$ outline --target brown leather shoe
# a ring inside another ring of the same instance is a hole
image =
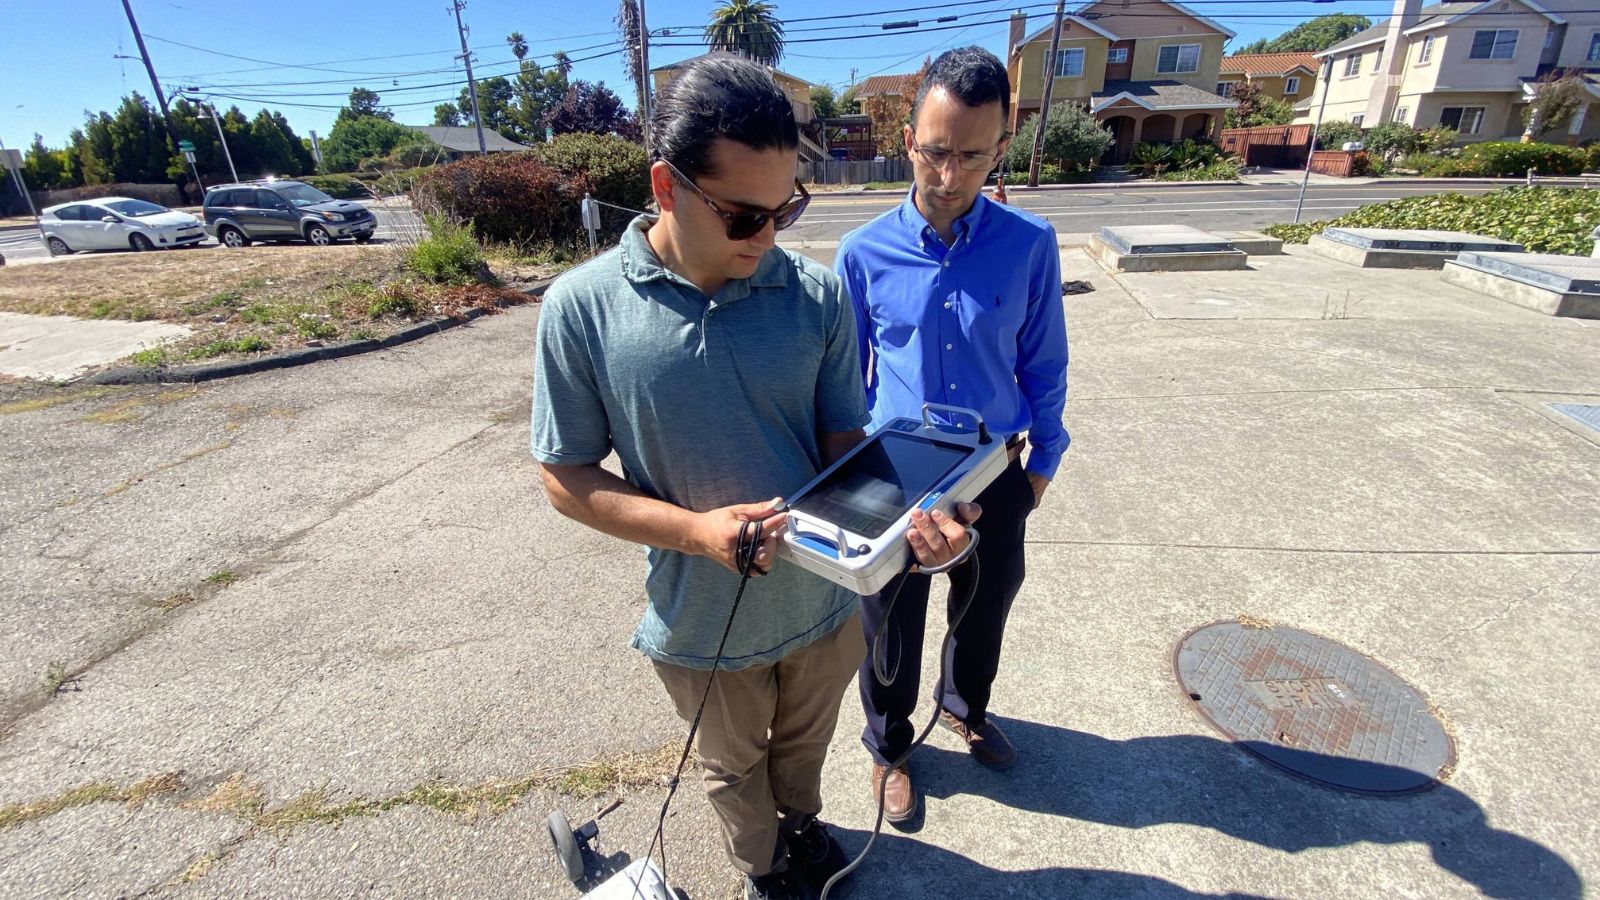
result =
[[[903,823],[915,817],[917,810],[918,798],[907,770],[904,766],[891,770],[887,766],[874,764],[872,779],[872,799],[876,804],[880,783],[887,773],[887,784],[884,789],[884,807],[885,817],[892,823]]]
[[[947,710],[941,710],[940,721],[943,726],[956,734],[965,741],[973,758],[981,764],[992,769],[1003,770],[1011,768],[1016,763],[1016,753],[1014,747],[994,722],[986,719],[982,725],[976,728],[970,728]]]

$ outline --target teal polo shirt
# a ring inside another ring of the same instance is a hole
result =
[[[709,299],[689,281],[665,268],[645,237],[651,220],[641,216],[630,224],[617,247],[559,277],[544,297],[537,329],[531,448],[538,462],[562,465],[595,465],[615,451],[628,481],[649,495],[696,512],[788,496],[814,478],[823,466],[818,433],[853,431],[869,422],[852,310],[836,275],[818,263],[780,248],[770,249],[751,278],[730,281]],[[631,643],[653,660],[693,668],[711,668],[739,578],[712,560],[660,548],[648,548],[647,607]],[[769,664],[833,631],[854,613],[857,595],[781,559],[767,576],[750,580],[720,664],[728,670]]]

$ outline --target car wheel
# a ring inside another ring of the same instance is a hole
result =
[[[225,227],[219,230],[219,242],[225,246],[232,248],[239,248],[247,246],[251,243],[250,239],[237,229],[232,227]]]
[[[313,224],[308,227],[306,231],[307,240],[312,244],[318,246],[330,246],[334,241],[332,235],[322,226]]]
[[[74,252],[66,242],[58,237],[52,236],[46,241],[47,248],[52,256],[60,256],[69,255]]]
[[[130,236],[130,244],[133,250],[137,252],[146,252],[154,249],[154,244],[144,235],[136,233]]]

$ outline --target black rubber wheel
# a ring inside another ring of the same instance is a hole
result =
[[[556,811],[551,813],[547,822],[547,828],[557,857],[570,881],[576,884],[581,882],[586,874],[582,853],[569,822],[561,812]]]
[[[74,252],[64,240],[55,236],[50,236],[46,242],[47,248],[52,256],[60,256],[69,255]]]
[[[251,239],[234,227],[222,227],[218,233],[219,244],[232,248],[246,247],[250,245]]]
[[[149,238],[144,235],[135,233],[130,236],[130,245],[133,250],[137,252],[147,252],[154,249],[154,245]]]
[[[334,243],[334,239],[331,234],[326,229],[319,225],[312,224],[306,228],[306,237],[307,241],[316,246],[329,246]]]

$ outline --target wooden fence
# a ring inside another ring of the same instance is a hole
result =
[[[1312,125],[1261,126],[1249,128],[1225,129],[1221,132],[1220,146],[1224,151],[1238,155],[1244,165],[1283,168],[1304,167],[1307,153],[1310,148]]]
[[[1310,167],[1312,172],[1340,177],[1348,177],[1352,175],[1356,154],[1352,152],[1331,150],[1318,150],[1313,153]]]
[[[909,181],[912,176],[912,165],[908,159],[851,161],[829,160],[799,163],[799,177],[805,182],[819,184],[865,184],[871,182]]]

